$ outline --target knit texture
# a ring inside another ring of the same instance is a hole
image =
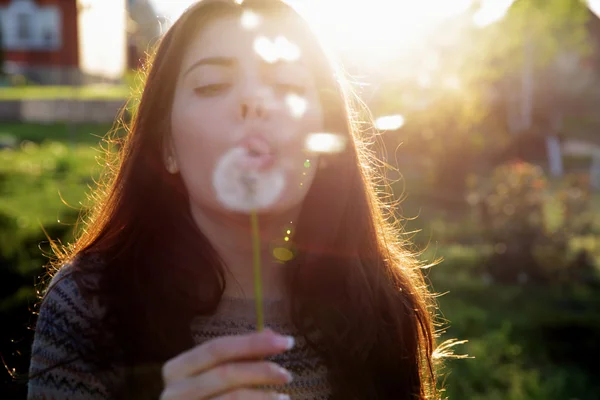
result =
[[[74,277],[70,274],[72,267],[68,264],[59,270],[48,287],[53,287],[42,303],[37,321],[32,349],[30,372],[31,379],[28,384],[28,399],[114,399],[119,388],[124,387],[125,373],[116,365],[98,370],[85,358],[97,344],[93,339],[99,328],[97,322],[106,310],[97,300],[83,297]],[[295,379],[286,386],[273,386],[264,388],[291,395],[291,399],[306,400],[320,400],[330,398],[331,391],[327,378],[327,369],[319,358],[308,346],[305,340],[294,327],[289,316],[289,307],[286,301],[265,302],[265,324],[278,333],[294,336],[297,343],[292,350],[268,358],[290,371]],[[191,321],[190,332],[197,345],[217,337],[247,333],[255,330],[254,313],[254,300],[223,298],[215,314],[208,316],[198,316]],[[65,365],[54,366],[65,361]]]

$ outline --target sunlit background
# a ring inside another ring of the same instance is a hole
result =
[[[333,54],[357,99],[359,127],[373,155],[384,162],[374,164],[388,182],[378,181],[377,193],[392,205],[387,209],[404,224],[406,235],[425,263],[445,259],[427,272],[432,290],[439,293],[440,312],[449,323],[442,339],[469,340],[455,352],[475,357],[449,362],[446,383],[449,400],[596,400],[600,391],[598,372],[600,325],[600,52],[600,0],[289,0],[304,15]],[[100,173],[99,139],[112,129],[116,113],[131,95],[140,95],[142,77],[140,71],[157,40],[190,4],[191,0],[0,0],[0,311],[0,356],[17,371],[26,372],[31,332],[26,330],[35,296],[33,283],[43,272],[48,236],[69,242],[78,213],[91,205],[85,195]],[[266,61],[301,58],[300,49],[282,35],[256,38],[254,48]],[[312,132],[304,144],[309,152],[339,153],[352,143],[338,132]],[[24,399],[24,387],[3,375],[0,383],[1,399]],[[302,96],[291,93],[284,100],[292,116],[301,117],[309,106]],[[239,23],[251,30],[261,21],[258,16],[246,13]],[[272,255],[283,262],[294,256],[278,247]],[[135,101],[131,102],[124,116],[126,123],[135,112]],[[127,134],[117,126],[115,136]]]

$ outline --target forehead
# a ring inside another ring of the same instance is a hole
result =
[[[244,14],[258,17],[259,24],[250,28],[243,17],[228,16],[219,18],[208,23],[203,29],[199,29],[193,36],[184,55],[183,66],[193,62],[200,57],[227,57],[261,59],[260,53],[256,51],[255,43],[257,39],[262,38],[273,40],[279,37],[283,37],[298,48],[302,48],[298,35],[285,28],[286,24],[286,18],[269,16],[258,16],[258,14]]]

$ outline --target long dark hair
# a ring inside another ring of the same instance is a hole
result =
[[[162,160],[164,138],[170,131],[170,108],[182,56],[193,34],[215,18],[241,15],[244,9],[286,18],[285,31],[299,40],[305,59],[312,65],[325,114],[325,130],[347,135],[349,144],[344,152],[325,156],[304,202],[294,238],[297,255],[290,263],[288,280],[293,320],[298,330],[322,357],[328,368],[335,399],[429,399],[437,397],[434,355],[434,300],[421,273],[421,264],[400,238],[399,229],[391,224],[389,210],[376,190],[377,169],[363,129],[357,129],[349,97],[333,67],[305,22],[288,6],[279,1],[246,0],[241,5],[231,0],[205,0],[194,5],[181,16],[161,39],[154,55],[148,63],[144,89],[106,184],[97,189],[95,205],[85,220],[85,226],[75,243],[58,253],[56,262],[62,265],[76,258],[99,257],[103,263],[75,262],[76,271],[102,272],[98,291],[108,306],[104,327],[113,332],[127,366],[158,365],[195,345],[189,330],[193,316],[212,312],[219,303],[225,287],[223,265],[217,254],[190,216],[187,194],[180,176],[167,173]],[[98,359],[110,353],[103,350]]]

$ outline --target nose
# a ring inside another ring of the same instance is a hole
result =
[[[272,100],[270,98],[272,94],[267,86],[256,84],[246,84],[240,97],[240,105],[239,114],[242,120],[255,119],[268,119],[270,113],[269,110],[269,104]]]
[[[243,120],[252,119],[264,119],[266,116],[266,108],[263,103],[263,102],[257,99],[244,99],[241,104],[240,109],[240,115]]]

